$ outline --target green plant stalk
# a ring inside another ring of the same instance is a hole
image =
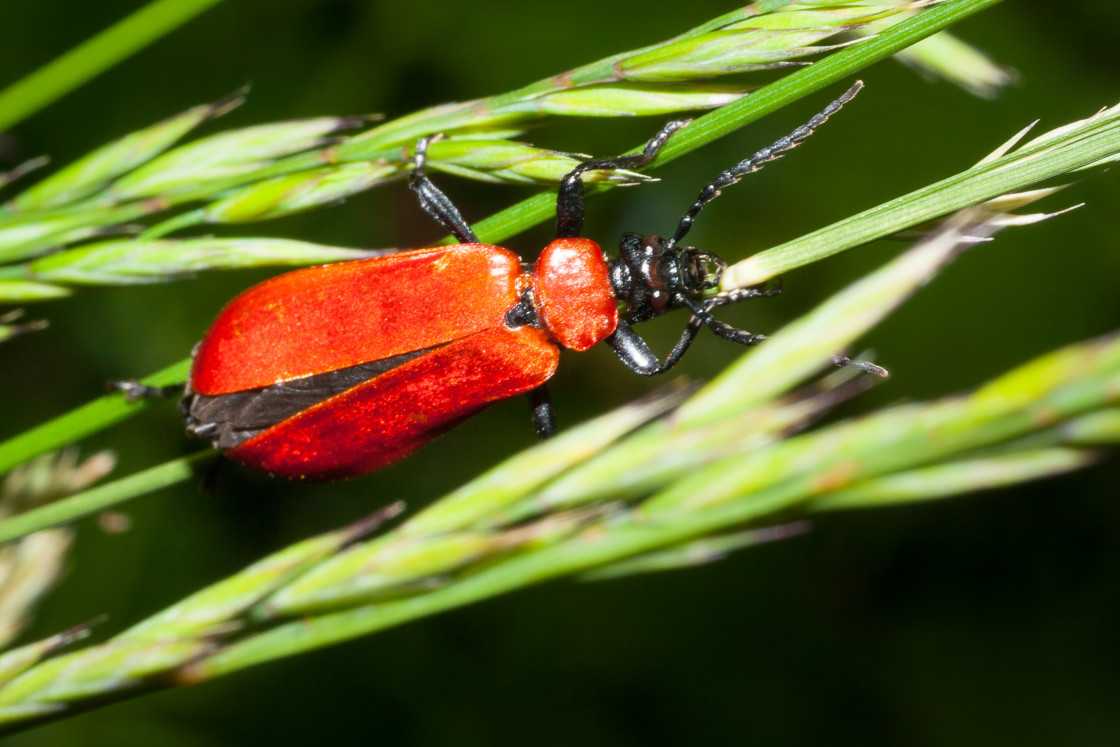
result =
[[[0,447],[0,474],[6,473],[16,466],[35,457],[79,440],[126,418],[151,404],[148,400],[128,402],[122,394],[111,394],[100,398],[5,441]],[[189,368],[189,359],[172,365],[144,379],[142,383],[154,386],[165,386],[185,381]]]
[[[589,457],[594,451],[679,403],[683,395],[681,391],[670,392],[637,401],[602,418],[602,424],[592,421],[559,435],[537,449],[524,452],[522,464],[512,467],[517,478],[511,482],[509,462],[488,481],[484,475],[436,506],[429,507],[409,523],[409,532],[434,533],[457,530],[478,519],[504,496],[511,502],[564,469]],[[195,455],[177,458],[135,474],[0,521],[0,544],[46,529],[52,528],[191,478],[197,473],[196,463],[212,456],[214,452],[208,450]],[[116,407],[115,412],[124,417],[126,413],[119,405],[133,407],[139,404],[123,402],[118,396],[108,396],[21,436],[22,442],[14,441],[13,453],[40,447],[39,439],[53,437],[70,429],[80,430],[88,421],[94,407]],[[157,386],[171,382],[179,367],[171,367],[148,379],[144,383]],[[485,498],[491,507],[486,509],[480,506]]]
[[[50,637],[46,639],[28,644],[4,652],[0,657],[0,687],[1,687],[49,654],[56,650],[88,636],[88,627],[80,626]]]
[[[69,288],[52,284],[0,278],[0,303],[18,303],[49,300],[69,296],[72,292]]]
[[[400,126],[412,127],[415,135],[433,132],[441,129],[441,124],[451,124],[439,118],[446,112],[455,112],[455,123],[460,127],[472,122],[471,117],[486,119],[489,106],[517,100],[521,97],[530,97],[550,91],[554,94],[559,91],[572,95],[583,95],[592,89],[579,88],[580,81],[594,82],[611,79],[612,64],[619,59],[626,59],[639,55],[640,51],[623,53],[579,69],[573,80],[564,75],[553,77],[508,94],[503,94],[481,101],[487,105],[479,112],[480,102],[470,102],[439,107],[386,124],[324,150],[307,153],[278,161],[198,188],[185,187],[181,194],[171,193],[161,195],[158,209],[162,210],[191,201],[211,199],[223,190],[251,183],[258,180],[288,174],[295,168],[316,168],[327,164],[354,158],[366,158],[369,144],[375,145],[379,134]],[[105,199],[114,200],[111,191],[82,205],[73,206],[72,210],[89,215],[84,224],[90,226],[102,226],[111,224],[110,217],[97,205]],[[726,130],[715,129],[690,147],[670,146],[662,160],[682,155],[690,149],[717,137]],[[715,24],[727,23],[758,12],[749,8],[736,11],[710,23]],[[551,201],[546,198],[536,203],[540,210],[532,223],[548,218],[551,212]],[[769,106],[759,110],[749,119],[743,120],[742,125],[778,107],[790,100],[779,98]],[[663,43],[646,49],[661,50],[658,54],[668,54],[675,45],[671,43]],[[401,159],[399,147],[393,157],[394,167],[402,171],[408,167]],[[160,228],[161,233],[180,228],[183,224],[173,219]],[[688,135],[683,133],[675,139],[682,143],[702,134],[697,130]],[[36,218],[34,214],[18,215],[18,224]],[[677,38],[677,42],[703,31],[702,27]],[[863,42],[864,47],[873,47],[881,44],[879,38],[869,42]],[[883,33],[882,38],[897,37],[897,32],[892,29]],[[946,4],[951,5],[955,2],[982,2],[982,0],[948,0]],[[29,250],[38,251],[43,245],[33,245]],[[932,11],[927,9],[919,14],[919,18]],[[596,187],[589,191],[593,193],[606,187]],[[500,240],[501,236],[491,236],[489,240]],[[67,215],[73,221],[81,216]],[[440,168],[439,163],[433,160],[433,167]],[[733,116],[723,122],[735,122]],[[894,46],[905,46],[905,40]],[[906,27],[909,21],[898,26]],[[850,50],[844,50],[841,55],[847,54]],[[747,98],[754,99],[757,93]],[[77,240],[78,235],[68,240]],[[189,218],[183,221],[190,224]],[[59,235],[60,240],[67,238]]]
[[[813,511],[872,508],[877,506],[934,500],[957,496],[973,491],[1013,485],[1079,469],[1100,460],[1098,455],[1078,449],[1055,447],[1046,449],[960,461],[907,471],[868,481],[854,487],[825,495],[811,502],[808,508]]]
[[[177,673],[162,683],[189,683],[382,629],[562,575],[600,567],[666,547],[679,547],[694,537],[714,534],[843,485],[828,477],[836,472],[828,465],[811,475],[800,474],[730,503],[691,510],[668,521],[649,521],[639,512],[626,524],[608,520],[592,531],[517,557],[504,559],[442,589],[425,591],[419,596],[357,607],[348,611],[299,619],[216,652],[192,646],[188,640],[170,641],[178,646],[159,645],[150,652],[126,637],[51,661],[20,678],[11,688],[0,691],[0,718],[13,724],[39,713],[54,714],[104,692],[86,677],[66,682],[76,672],[90,667],[96,676],[111,661],[117,662],[119,685],[133,695],[145,687],[144,681],[121,664],[136,664],[140,673],[160,674],[160,665]],[[923,431],[932,416],[948,427],[933,437],[921,440],[922,450],[908,452],[893,465],[921,465],[933,454],[946,454],[945,434],[952,436],[958,449],[1038,428],[1045,412],[1051,421],[1117,400],[1120,382],[1120,337],[1114,336],[1049,354],[1000,378],[967,397],[902,408],[797,438],[809,456],[832,452],[841,454],[854,443],[864,455],[896,447],[899,430]],[[237,606],[256,592],[240,574],[220,583],[234,590]],[[278,563],[264,561],[253,566],[283,570],[291,564],[278,561],[301,546],[294,546],[276,556]],[[202,611],[184,608],[169,621],[183,630],[183,616],[197,617]],[[202,617],[206,637],[221,629],[221,619]],[[159,628],[140,624],[148,639],[167,644]],[[194,596],[225,605],[225,598],[211,589]],[[1023,412],[1022,402],[1037,403],[1036,413]],[[903,421],[883,429],[883,422],[897,416]],[[270,571],[264,585],[275,585],[277,576]],[[868,474],[885,469],[883,461]]]
[[[727,72],[728,53],[734,58],[734,50],[726,48],[713,59],[701,52],[698,60],[696,44],[707,33],[720,30],[733,34],[749,19],[756,28],[798,32],[807,39],[817,40],[840,32],[849,24],[870,23],[899,13],[901,9],[888,5],[879,9],[829,9],[840,2],[826,2],[811,10],[792,12],[783,7],[787,3],[757,4],[737,9],[669,40],[635,50],[626,51],[506,93],[479,100],[434,107],[382,124],[338,148],[339,157],[346,158],[360,150],[412,143],[421,136],[435,132],[448,132],[469,126],[481,116],[489,122],[516,123],[533,113],[541,100],[551,96],[582,92],[584,88],[622,83],[678,82],[702,76]],[[799,52],[801,45],[795,41],[774,51],[772,60],[789,60],[791,52]]]
[[[179,636],[217,635],[228,631],[230,622],[259,602],[264,597],[297,576],[300,572],[337,553],[346,546],[374,532],[384,522],[403,511],[403,503],[390,505],[348,526],[298,542],[253,564],[243,572],[211,585],[115,636],[114,642],[146,640],[157,641]]]
[[[744,461],[743,453],[761,453],[814,414],[803,407],[779,406],[793,388],[829,364],[830,356],[882,320],[957,254],[970,236],[995,230],[982,220],[987,211],[978,208],[953,216],[937,232],[878,271],[867,275],[777,332],[765,345],[742,357],[675,411],[673,419],[658,423],[625,442],[599,452],[546,487],[534,502],[553,507],[572,507],[607,498],[626,500],[697,471],[695,461],[675,458],[692,450],[675,442],[695,443],[700,454],[709,453],[706,463],[726,452],[727,445],[736,444],[734,462]],[[710,430],[719,434],[714,445],[695,435]],[[743,437],[754,439],[755,443],[737,445]],[[738,423],[733,416],[737,412],[745,415]],[[802,396],[794,402],[812,402]]]
[[[1076,130],[1043,143],[1028,146],[1021,151],[1005,156],[1006,164],[1001,160],[991,163],[993,171],[986,171],[990,178],[998,177],[1005,188],[1017,189],[1027,186],[1040,176],[1064,172],[1094,162],[1104,155],[1120,152],[1120,131],[1114,121],[1105,118],[1092,125],[1089,132]],[[148,404],[144,402],[126,403],[121,395],[109,395],[76,411],[0,444],[0,473],[34,456],[60,447],[121,419]],[[864,213],[859,221],[842,221],[841,228],[830,233],[837,246],[844,247],[850,243],[849,232],[865,238],[868,228],[889,233],[897,229],[893,226],[884,227],[876,209]],[[911,203],[908,214],[925,214],[922,199],[942,200],[967,181],[955,177],[945,181],[931,197],[924,197]],[[183,361],[147,381],[155,386],[184,380],[189,366],[189,361]],[[1036,154],[1043,150],[1039,161],[1024,160],[1022,154]],[[1075,147],[1063,146],[1063,137],[1073,139]],[[985,190],[984,196],[992,196]]]
[[[750,286],[764,282],[780,274],[898,232],[1031,184],[1036,184],[1120,154],[1120,109],[1097,121],[1053,140],[1023,148],[833,224],[757,254],[733,266],[724,276],[723,290]]]
[[[180,26],[221,0],[155,0],[144,7],[38,70],[0,92],[0,132],[4,131],[53,102],[122,60]]]
[[[0,263],[6,263],[41,255],[51,248],[61,246],[71,241],[96,235],[106,226],[118,225],[150,214],[159,209],[151,200],[124,204],[94,212],[82,210],[74,211],[70,216],[60,216],[54,221],[48,220],[0,229],[0,239],[4,239],[4,245],[0,247]],[[26,265],[0,265],[0,278],[25,279]]]
[[[240,105],[245,97],[239,92],[218,101],[194,107],[148,127],[133,132],[94,150],[20,193],[16,198],[0,205],[0,226],[4,222],[1,217],[28,211],[42,212],[63,205],[72,205],[102,188],[114,178],[133,170],[173,145],[178,140],[207,120],[221,116]]]
[[[325,118],[269,124],[221,133],[166,151],[179,136],[202,120],[225,113],[242,101],[243,90],[105,144],[0,207],[0,253],[7,262],[30,258],[105,232],[105,228],[189,202],[219,200],[216,204],[170,218],[142,233],[138,243],[204,221],[259,220],[313,207],[316,202],[371,188],[401,175],[408,169],[408,143],[398,143],[392,151],[369,151],[380,135],[406,121],[419,128],[410,137],[436,128],[450,112],[460,130],[456,139],[435,144],[429,151],[432,167],[483,181],[556,183],[571,168],[571,159],[499,138],[494,123],[512,116],[507,126],[550,115],[605,116],[656,114],[720,106],[741,97],[749,89],[741,85],[694,84],[696,76],[716,75],[751,68],[750,59],[765,63],[829,49],[803,46],[858,24],[899,14],[899,6],[845,7],[843,0],[824,0],[812,11],[764,13],[761,6],[748,6],[715,21],[730,27],[692,40],[699,30],[634,52],[628,52],[490,99],[436,107],[338,142],[320,139],[328,132],[356,126],[358,118]],[[168,264],[152,272],[81,272],[80,280],[49,278],[54,281],[105,284],[162,278],[224,266],[218,262],[178,270]],[[4,283],[0,298],[45,299],[53,296]],[[31,266],[0,267],[0,277],[42,280]],[[584,182],[630,180],[634,174],[589,172]],[[737,29],[744,17],[750,16],[750,27]],[[271,257],[263,253],[255,261],[265,264]],[[662,76],[672,83],[647,83]],[[777,34],[770,46],[766,35]],[[290,173],[300,163],[305,169]]]
[[[136,497],[191,479],[197,472],[194,465],[214,455],[212,451],[204,451],[191,456],[167,462],[105,485],[36,508],[0,522],[0,545],[48,527],[58,526],[109,508],[118,506]]]

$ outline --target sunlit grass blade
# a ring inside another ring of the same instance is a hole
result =
[[[220,1],[218,0],[154,0],[114,25],[0,92],[0,132],[4,131],[171,31]]]
[[[804,44],[832,36],[870,22],[904,12],[905,8],[887,3],[840,9],[827,7],[841,3],[825,3],[819,8],[783,13],[788,3],[754,5],[728,14],[664,42],[615,55],[501,95],[473,101],[430,108],[378,126],[347,141],[336,149],[338,159],[362,158],[364,153],[395,145],[412,144],[418,137],[437,132],[451,133],[478,126],[526,125],[550,109],[549,98],[558,97],[567,115],[598,116],[619,114],[616,107],[603,108],[597,86],[616,87],[621,81],[654,83],[648,90],[634,84],[621,89],[630,98],[641,99],[643,89],[651,96],[667,90],[662,84],[666,81],[687,83],[710,76],[727,74],[794,61],[817,50],[805,50]],[[657,113],[668,114],[662,103]]]
[[[21,673],[40,661],[48,655],[76,641],[86,638],[89,634],[89,628],[85,626],[79,626],[39,641],[28,643],[0,654],[0,687],[4,686]]]
[[[189,640],[149,641],[142,640],[90,648],[49,659],[15,678],[0,691],[0,725],[52,714],[66,710],[70,702],[93,697],[100,697],[148,685],[146,678],[190,663],[212,648],[212,644],[204,640]]]
[[[555,184],[572,162],[556,154],[496,164],[494,148],[477,136],[518,132],[541,116],[630,116],[715,107],[740,99],[753,85],[697,82],[698,78],[742,69],[734,56],[750,48],[770,61],[790,60],[805,53],[805,35],[822,38],[925,5],[828,3],[810,7],[764,4],[741,9],[668,41],[620,54],[510,92],[478,101],[440,106],[378,126],[354,137],[331,137],[334,132],[366,121],[362,118],[331,117],[263,125],[224,132],[163,152],[184,130],[228,108],[229,101],[201,107],[112,143],[16,197],[17,212],[0,215],[0,261],[19,261],[109,233],[134,231],[133,222],[194,202],[211,203],[164,220],[145,235],[151,239],[194,225],[262,220],[331,203],[333,197],[350,195],[404,175],[410,167],[408,150],[421,134],[453,133],[445,160],[433,146],[431,168],[475,179],[522,184]],[[876,38],[860,43],[867,51],[850,59],[850,70],[906,45],[896,42],[913,34],[906,22],[905,34],[890,28],[883,37],[898,37],[891,46]],[[674,138],[659,160],[666,161],[713,138],[717,133],[706,126]],[[951,18],[997,0],[947,0]],[[635,175],[588,174],[589,184],[601,179],[629,183]],[[522,228],[545,217],[543,201],[533,216],[521,209]],[[673,78],[672,83],[626,80],[644,76]],[[756,107],[759,114],[793,99]],[[175,277],[156,268],[148,277]],[[484,221],[477,229],[484,236],[492,227]],[[749,39],[745,46],[728,40]]]
[[[410,519],[398,530],[402,536],[425,535],[490,526],[509,506],[526,497],[563,472],[589,459],[624,435],[678,405],[688,392],[687,388],[678,387],[673,390],[655,394],[563,432],[534,448],[518,454],[463,486]]]
[[[77,201],[96,192],[113,179],[138,167],[160,154],[201,123],[223,114],[244,102],[243,92],[210,104],[195,107],[150,127],[135,132],[99,148],[21,193],[6,204],[0,207],[0,211],[18,212],[56,207]]]
[[[113,640],[117,643],[136,641],[156,641],[177,637],[204,638],[233,631],[232,621],[305,570],[329,558],[350,544],[373,532],[384,522],[402,511],[404,504],[392,504],[367,518],[341,529],[302,541],[251,566],[230,578],[208,587],[117,635]]]
[[[157,673],[161,685],[198,681],[389,627],[557,577],[608,567],[615,575],[701,562],[774,535],[752,533],[801,508],[809,512],[839,490],[867,501],[914,498],[919,489],[904,486],[917,473],[943,465],[948,469],[933,474],[925,497],[952,488],[969,490],[1051,474],[1090,462],[1094,454],[1072,450],[1072,439],[1116,436],[1120,385],[1120,336],[1115,335],[1054,352],[1016,369],[969,394],[929,403],[908,404],[765,444],[729,441],[714,460],[700,461],[627,499],[587,501],[576,511],[558,510],[536,497],[581,467],[573,444],[543,444],[535,458],[523,454],[486,476],[474,490],[461,491],[446,511],[438,501],[410,522],[373,539],[334,534],[298,545],[225,580],[118,639],[33,666],[0,690],[0,713],[16,723],[62,712],[89,699],[144,691]],[[919,272],[932,273],[972,238],[992,231],[965,214],[906,254],[812,313],[805,327],[831,338],[823,350],[850,333],[850,324],[831,318],[840,306],[870,324],[920,283]],[[619,448],[633,438],[655,447],[656,427],[701,431],[718,417],[732,423],[742,413],[775,406],[770,400],[821,365],[805,366],[787,351],[767,354],[767,349],[804,344],[794,325],[745,357],[763,358],[767,372],[788,382],[758,400],[722,396],[718,382],[653,427],[627,433],[658,410],[632,410],[623,421],[601,420],[600,445],[584,445],[583,453]],[[786,407],[851,386],[850,373],[841,371],[821,387],[787,395]],[[524,500],[540,512],[528,523],[521,515],[502,520],[506,507]],[[545,456],[558,454],[573,460],[552,474]],[[530,467],[528,491],[520,492],[518,471]],[[634,472],[634,464],[618,464],[616,472]],[[711,411],[711,401],[722,398],[722,409]],[[1010,447],[1003,457],[991,451]]]
[[[343,117],[321,117],[248,127],[216,134],[179,147],[162,155],[115,181],[111,187],[114,198],[126,199],[173,195],[179,192],[194,191],[207,182],[223,183],[230,178],[249,174],[282,157],[323,147],[331,134],[355,127],[362,120]]]
[[[1002,90],[1019,78],[1014,70],[998,64],[987,55],[948,33],[943,32],[920,42],[898,54],[897,59],[929,77],[938,77],[957,85],[982,98],[995,98]]]
[[[684,569],[723,560],[731,553],[766,543],[784,540],[809,531],[811,525],[806,520],[754,529],[701,539],[685,543],[681,546],[650,553],[599,568],[579,576],[582,581],[599,581],[612,580],[634,575]]]
[[[213,456],[212,452],[201,452],[190,457],[177,459],[30,510],[0,521],[0,545],[48,528],[58,526],[112,507],[116,507],[134,498],[192,478],[197,474],[196,467],[200,462]]]
[[[81,208],[45,215],[37,215],[29,218],[22,216],[6,221],[0,215],[0,263],[14,262],[47,253],[68,243],[87,239],[106,232],[124,232],[123,228],[113,228],[165,209],[161,202],[142,201],[106,208],[93,210]],[[11,277],[14,271],[8,266],[0,265],[0,277]]]
[[[704,145],[726,136],[799,99],[841,81],[869,65],[886,58],[974,13],[996,4],[1001,0],[945,0],[861,43],[838,51],[793,72],[734,102],[699,117],[687,127],[676,133],[659,153],[655,166],[668,163]],[[551,218],[555,201],[551,195],[537,195],[473,225],[475,232],[484,241],[497,242]],[[763,12],[774,12],[788,3],[766,3],[752,5],[697,28],[708,30]],[[617,55],[594,65],[595,72],[587,75],[604,74],[600,66],[608,66],[618,60]],[[419,127],[419,122],[395,120],[402,127]],[[440,116],[453,116],[445,111]],[[346,145],[359,142],[356,138]],[[576,81],[564,78],[568,84]],[[1028,179],[1023,184],[1034,183]]]
[[[844,486],[841,475],[855,476],[856,470],[836,471],[836,461],[826,460],[816,466],[810,457],[839,449],[850,454],[843,463],[858,464],[856,455],[882,455],[875,467],[880,470],[889,460],[898,467],[915,466],[966,445],[972,448],[1033,430],[1039,422],[1035,413],[1019,413],[1018,407],[985,413],[984,390],[965,400],[888,410],[874,417],[799,437],[789,449],[804,454],[803,467],[795,480],[759,494],[736,492],[727,502],[699,510],[672,509],[672,519],[652,514],[644,504],[631,521],[608,519],[583,534],[512,558],[422,594],[301,620],[241,641],[189,668],[186,675],[192,682],[385,628],[560,575],[616,562],[625,557],[644,555],[658,547],[679,545],[690,537],[712,533]],[[1055,402],[1068,401],[1070,391],[1086,390],[1078,405],[1053,414],[1057,417],[1114,402],[1120,377],[1120,338],[1114,337],[1064,349],[1019,369],[993,383],[994,388],[1014,387],[1016,381],[1030,384],[1027,391],[1042,402],[1037,409],[1051,409]],[[909,431],[918,439],[892,450],[899,434]],[[700,476],[678,482],[683,498],[687,488],[706,481]],[[918,430],[937,421],[944,427],[931,437]],[[937,435],[953,432],[962,438],[948,447]],[[969,431],[967,423],[975,423],[980,430]],[[1077,366],[1090,377],[1081,380]]]
[[[37,282],[102,285],[121,285],[159,282],[205,270],[284,265],[300,266],[311,264],[370,258],[389,253],[393,250],[363,250],[321,245],[285,239],[255,238],[228,239],[202,238],[175,240],[139,240],[125,239],[91,244],[57,253],[33,261],[24,266],[23,274]]]
[[[723,289],[753,286],[794,268],[811,263],[957,210],[1019,190],[1034,184],[1116,159],[1120,154],[1120,109],[1118,105],[1040,136],[1018,148],[995,159],[986,158],[970,169],[774,248],[766,250],[732,266],[724,276]],[[1046,194],[1037,193],[1017,199]]]
[[[1078,449],[1052,448],[984,458],[964,460],[895,474],[869,481],[854,487],[827,494],[809,504],[808,509],[816,511],[862,508],[872,508],[955,497],[976,491],[989,490],[1053,476],[1085,467],[1099,460],[1099,455]]]
[[[16,466],[35,457],[79,440],[149,406],[150,400],[127,401],[124,395],[118,392],[101,397],[66,414],[53,419],[0,443],[0,474],[4,474]],[[183,360],[141,380],[144,385],[163,386],[185,382],[189,369],[189,361]]]

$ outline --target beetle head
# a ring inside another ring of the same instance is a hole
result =
[[[641,237],[636,234],[625,234],[620,243],[619,257],[610,262],[611,278],[616,297],[627,305],[632,321],[642,321],[683,306],[683,299],[699,297],[719,286],[726,264],[718,255],[691,247],[677,247],[671,241],[655,235]]]

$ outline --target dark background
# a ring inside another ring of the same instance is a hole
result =
[[[937,504],[822,517],[811,534],[698,569],[597,584],[555,583],[194,688],[141,698],[12,738],[12,745],[232,745],[289,743],[674,745],[683,742],[811,745],[1116,744],[1120,730],[1120,561],[1116,463],[1069,477]],[[722,1],[532,4],[505,0],[418,4],[348,0],[229,0],[17,127],[4,144],[13,159],[48,153],[62,164],[106,141],[252,82],[250,103],[206,131],[303,116],[381,112],[392,118],[424,106],[502,92],[609,54],[661,40],[732,8]],[[728,192],[694,229],[695,243],[735,260],[966,168],[1036,117],[1049,129],[1118,101],[1117,7],[1103,0],[1068,4],[1018,0],[968,20],[955,31],[1021,72],[1020,84],[986,102],[888,61],[864,72],[865,94],[797,153]],[[498,405],[398,466],[350,483],[316,487],[263,479],[226,464],[216,493],[187,484],[135,503],[132,532],[111,536],[83,521],[68,576],[47,602],[31,634],[42,636],[108,612],[101,636],[119,629],[268,553],[402,497],[418,507],[533,441],[523,401]],[[1089,177],[1044,207],[1087,201],[1087,207],[1037,227],[1013,230],[967,255],[865,340],[894,375],[849,412],[966,389],[1046,350],[1114,330],[1120,317],[1120,263],[1115,220],[1120,184],[1114,173]],[[32,310],[52,320],[50,330],[5,344],[0,353],[0,438],[9,436],[97,397],[108,378],[144,375],[184,357],[226,299],[270,273],[234,272],[168,286],[92,290]],[[659,171],[662,183],[617,192],[592,203],[587,231],[609,247],[622,230],[668,231],[708,177],[791,129],[843,89],[839,85]],[[6,0],[0,37],[0,82],[14,81],[141,5],[133,0]],[[355,247],[422,246],[442,235],[400,184],[352,199],[347,205],[242,230]],[[899,251],[896,244],[880,243],[787,275],[783,297],[728,311],[729,321],[770,332]],[[655,385],[629,374],[605,348],[564,356],[553,390],[562,424],[571,424],[628,401]],[[87,441],[84,449],[114,448],[122,475],[194,450],[169,403]],[[532,135],[542,145],[606,155],[622,151],[657,130],[660,119],[569,122]],[[483,217],[530,194],[527,190],[440,179],[468,217]],[[680,374],[703,379],[722,369],[741,351],[707,336],[679,367]],[[531,259],[549,231],[543,228],[508,243]],[[650,326],[655,344],[668,347],[681,321]]]

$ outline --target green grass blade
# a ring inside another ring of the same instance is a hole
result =
[[[0,92],[0,132],[4,131],[53,102],[112,66],[193,18],[221,0],[156,0],[38,70]]]
[[[48,504],[0,522],[0,544],[5,543],[43,529],[54,527],[120,504],[137,497],[188,479],[194,474],[194,465],[214,455],[207,451],[187,457],[176,459],[129,476]]]
[[[1120,150],[1120,106],[1114,106],[1088,119],[1062,127],[1017,150],[992,160],[986,159],[970,169],[748,258],[729,269],[723,280],[724,289],[746,287],[763,282],[780,274],[961,209],[1053,178],[1116,158]],[[1041,197],[1047,192],[1035,193]]]
[[[143,400],[128,403],[123,394],[117,393],[104,396],[74,410],[0,443],[0,475],[36,456],[59,448],[105,428],[132,415],[148,406],[149,401]],[[144,379],[143,383],[154,386],[162,386],[185,382],[191,361],[185,360],[172,365]]]

